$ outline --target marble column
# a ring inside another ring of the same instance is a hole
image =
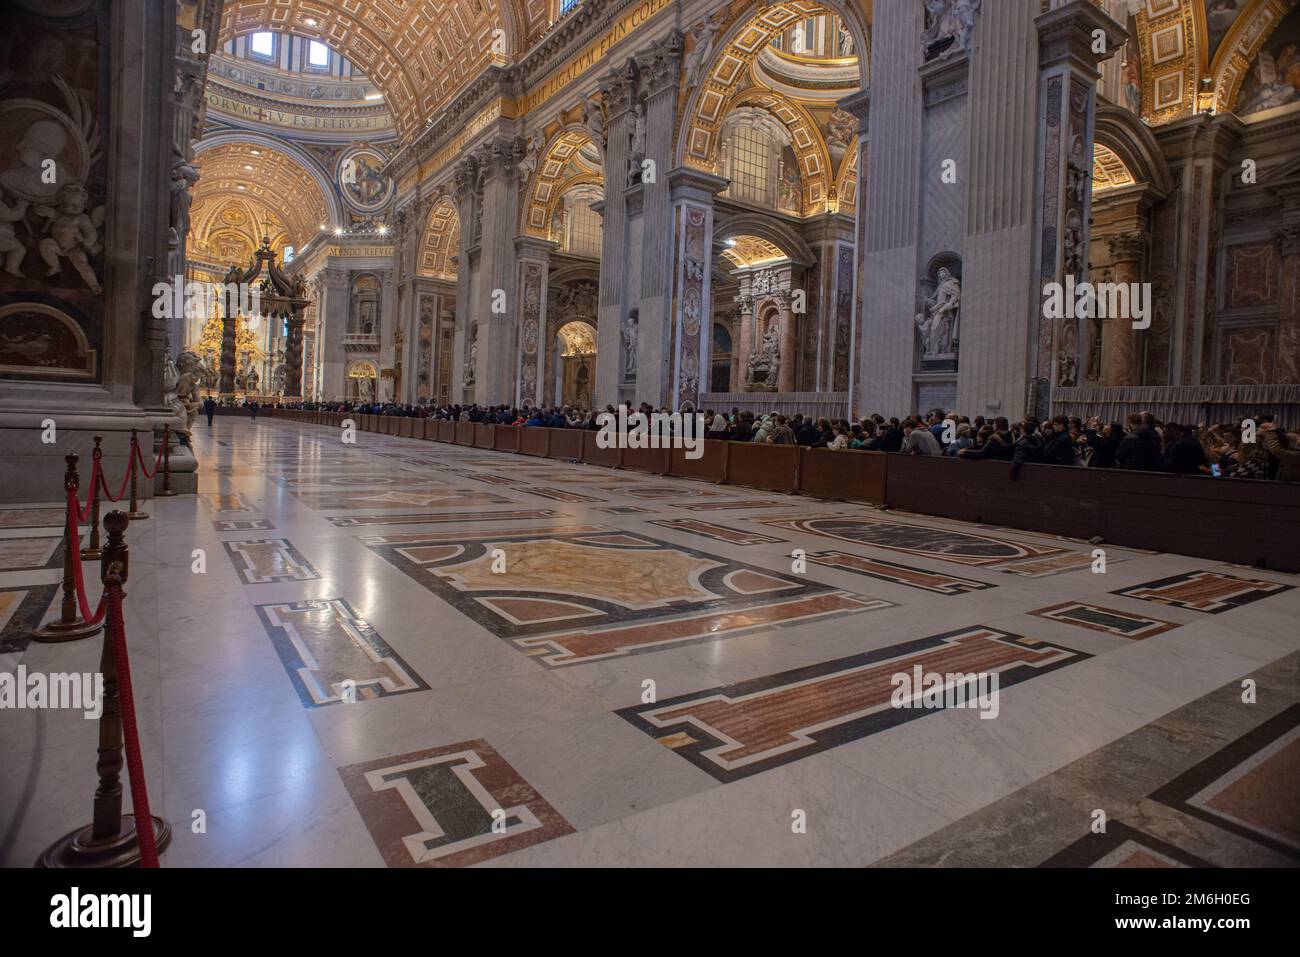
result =
[[[778,391],[785,393],[792,393],[796,391],[798,367],[798,318],[792,311],[790,293],[786,291],[780,294],[778,298],[782,308],[781,317],[781,359],[778,380]]]
[[[749,391],[746,380],[749,358],[753,354],[755,345],[754,326],[755,299],[748,291],[752,276],[751,272],[741,277],[741,295],[736,299],[739,309],[736,333],[733,345],[736,356],[733,365],[732,392],[740,393]]]
[[[1101,381],[1102,386],[1137,386],[1142,385],[1140,339],[1131,317],[1106,317],[1102,334]],[[1143,266],[1150,243],[1150,235],[1144,232],[1134,232],[1108,238],[1112,265],[1110,281],[1131,287],[1141,280]]]
[[[670,188],[666,173],[671,167],[682,49],[681,35],[674,32],[637,58],[645,91],[646,133],[646,160],[653,164],[641,177],[641,229],[638,346],[638,397],[661,404],[670,401],[670,388],[665,376],[673,338],[671,285],[673,257],[673,233]],[[702,304],[704,339],[708,339],[712,308],[707,297]],[[707,366],[701,366],[701,386],[707,384]]]
[[[516,352],[515,327],[508,298],[516,284],[513,239],[516,230],[518,194],[516,165],[519,158],[519,145],[514,137],[498,136],[484,145],[479,153],[482,184],[482,211],[477,299],[478,340],[475,401],[481,404],[510,402],[515,394],[514,377]],[[504,307],[498,312],[497,303]]]
[[[348,295],[349,279],[346,271],[335,268],[327,268],[318,275],[318,348],[321,353],[321,397],[328,400],[341,399],[346,396],[346,375],[347,357],[343,340],[347,333],[349,308]]]
[[[639,83],[635,62],[629,60],[622,68],[614,71],[602,86],[602,97],[607,113],[607,144],[605,149],[603,222],[597,329],[596,383],[592,407],[598,408],[618,402],[622,360],[621,340],[623,320],[635,299],[630,290],[632,261],[629,246],[626,188],[631,135],[634,118],[632,110]],[[638,360],[637,379],[641,380],[643,363]]]
[[[1284,218],[1296,217],[1275,233],[1281,249],[1278,334],[1276,351],[1277,363],[1275,378],[1280,384],[1300,384],[1300,210],[1288,208]]]
[[[1122,26],[1088,0],[1070,0],[1035,18],[1039,48],[1039,87],[1038,142],[1041,156],[1038,177],[1036,284],[1045,300],[1049,284],[1087,281],[1091,206],[1091,182],[1095,136],[1096,86],[1099,75],[1098,65],[1115,54],[1128,35]],[[1040,304],[1031,351],[1031,377],[1026,403],[1029,411],[1043,418],[1050,414],[1053,388],[1077,386],[1081,382],[1086,328],[1083,319],[1052,319]],[[1104,52],[1097,52],[1096,33],[1105,36]]]
[[[471,155],[456,165],[453,175],[453,187],[460,227],[457,261],[457,291],[455,307],[455,329],[451,365],[451,402],[456,403],[466,402],[474,383],[466,378],[471,344],[468,338],[474,325],[475,312],[472,299],[476,284],[474,280],[478,259],[479,229],[478,206],[480,202],[478,164],[478,157]]]
[[[514,404],[519,407],[526,399],[535,405],[546,404],[543,379],[544,356],[543,350],[550,347],[549,338],[546,334],[549,264],[549,256],[559,245],[536,237],[524,236],[515,240],[518,263],[518,277],[515,296],[519,311],[519,334]]]
[[[711,285],[713,238],[714,197],[726,188],[728,181],[720,177],[687,167],[679,167],[668,175],[673,205],[673,233],[676,245],[673,272],[673,344],[672,409],[680,411],[686,403],[698,406],[710,349]]]
[[[1216,245],[1222,177],[1245,125],[1233,114],[1200,114],[1159,127],[1154,132],[1178,185],[1167,201],[1177,208],[1176,252],[1169,353],[1169,385],[1211,384],[1215,379],[1212,358],[1206,345],[1214,340],[1206,326],[1216,314],[1212,300],[1218,259]]]

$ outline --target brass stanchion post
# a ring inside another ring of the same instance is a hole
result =
[[[124,743],[117,670],[111,630],[106,628],[100,662],[103,684],[97,767],[99,778],[93,805],[93,822],[65,835],[47,849],[36,864],[41,867],[60,868],[84,867],[113,868],[136,866],[141,862],[134,815],[121,813],[122,795],[121,771],[124,764]],[[106,588],[111,577],[125,585],[129,570],[129,554],[124,535],[129,520],[127,514],[114,509],[105,517],[104,524],[108,533],[101,564],[101,578]],[[160,852],[169,844],[172,829],[165,819],[152,815],[157,846]]]
[[[99,522],[100,518],[100,487],[104,482],[102,471],[102,436],[95,435],[92,457],[94,466],[92,472],[93,482],[91,492],[91,514],[90,518],[91,530],[90,540],[87,548],[81,550],[81,559],[98,561],[101,557]]]
[[[138,489],[138,474],[137,469],[142,456],[140,452],[136,428],[131,430],[130,469],[130,509],[128,515],[129,520],[137,520],[149,518],[148,513],[139,510]]]
[[[163,473],[163,488],[155,495],[166,497],[174,496],[178,493],[171,489],[170,482],[170,472],[169,468],[170,458],[170,440],[169,425],[165,425],[163,436],[163,459],[162,463]]]
[[[78,524],[74,521],[72,528],[65,530],[65,537],[62,586],[63,594],[60,616],[58,620],[49,623],[35,630],[32,635],[33,640],[45,642],[58,642],[75,640],[92,636],[101,631],[102,625],[87,623],[79,614],[73,563],[79,559],[78,551],[80,547]],[[64,457],[67,464],[64,487],[65,491],[77,492],[79,483],[77,467],[79,455],[69,454]]]

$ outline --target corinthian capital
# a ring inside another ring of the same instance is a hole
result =
[[[1150,247],[1150,235],[1144,231],[1136,231],[1105,238],[1110,249],[1112,260],[1117,263],[1124,262],[1141,263]]]

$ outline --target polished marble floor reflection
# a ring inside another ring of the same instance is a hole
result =
[[[949,866],[1297,866],[1300,854],[1300,577],[1106,545],[1101,573],[1091,544],[1005,529],[368,433],[345,445],[335,428],[221,417],[197,433],[201,495],[148,501],[149,519],[131,524],[127,624],[151,802],[175,828],[166,866],[515,866],[632,865]],[[90,818],[97,726],[71,711],[0,711],[0,864],[25,867],[54,839]],[[100,641],[33,644],[29,632],[53,613],[61,573],[60,510],[48,500],[0,510],[0,671],[95,671]],[[945,696],[963,674],[997,678],[994,709]],[[914,707],[899,708],[899,675],[918,676]],[[922,675],[942,682],[935,701],[921,694]],[[1093,833],[1098,808],[1109,827]]]

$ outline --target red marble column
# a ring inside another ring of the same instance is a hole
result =
[[[781,361],[777,387],[781,393],[793,393],[796,388],[798,346],[797,327],[797,316],[792,312],[789,294],[782,296],[781,333]]]
[[[1280,384],[1300,384],[1300,224],[1293,223],[1277,231],[1276,235],[1281,248],[1279,314],[1276,379]]]
[[[1101,367],[1101,385],[1106,386],[1141,386],[1140,349],[1140,332],[1134,328],[1132,318],[1109,318],[1105,320]],[[1140,281],[1141,269],[1149,244],[1149,236],[1141,231],[1107,239],[1111,251],[1112,265],[1112,281],[1118,284],[1133,284]]]

